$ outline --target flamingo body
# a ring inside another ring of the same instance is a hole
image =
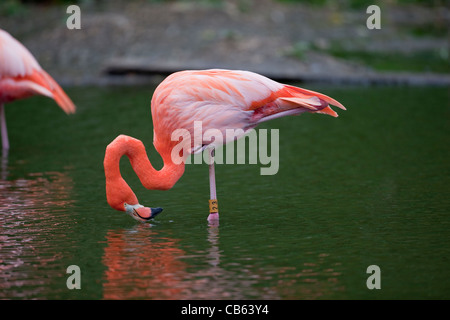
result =
[[[156,89],[152,99],[152,115],[154,127],[154,143],[157,150],[169,145],[172,132],[178,128],[188,129],[193,141],[201,141],[203,145],[207,145],[211,141],[203,141],[201,137],[196,137],[194,130],[194,121],[202,121],[203,132],[209,129],[219,129],[226,138],[225,129],[241,129],[245,132],[260,123],[274,118],[290,114],[299,114],[307,111],[321,113],[327,113],[333,116],[338,116],[332,109],[328,107],[328,103],[344,108],[341,104],[330,97],[311,91],[281,84],[258,74],[246,71],[226,70],[214,69],[201,71],[185,71],[172,74],[161,83]],[[196,150],[199,146],[192,144],[192,151]]]
[[[15,100],[29,97],[35,95],[42,95],[54,99],[59,106],[68,114],[74,113],[76,108],[71,100],[56,82],[39,64],[30,52],[18,41],[7,32],[0,29],[0,111],[0,115],[2,126],[2,140],[4,149],[8,149],[9,145],[6,128],[6,121],[3,108],[4,104]]]
[[[175,163],[171,156],[172,149],[181,142],[172,140],[172,133],[178,129],[185,129],[191,138],[181,140],[187,144],[185,158],[191,153],[210,147],[217,147],[212,142],[203,139],[203,133],[210,129],[220,130],[225,138],[227,129],[240,129],[244,133],[262,122],[283,116],[300,114],[304,112],[323,113],[336,117],[338,116],[328,105],[332,104],[345,110],[344,106],[332,98],[317,92],[279,83],[253,72],[233,70],[211,69],[213,70],[184,71],[175,73],[166,78],[155,90],[152,100],[152,113],[154,133],[154,146],[163,159],[164,165],[160,171],[154,169],[147,157],[144,145],[138,140],[121,134],[107,147],[104,160],[107,200],[112,208],[133,214],[136,219],[136,213],[144,219],[151,218],[152,208],[142,209],[135,195],[120,175],[119,160],[124,155],[129,157],[131,164],[143,185],[148,189],[166,190],[171,188],[184,173],[184,163]],[[202,121],[202,133],[194,131],[194,121]],[[139,212],[129,206],[138,206]],[[233,135],[232,139],[240,138]],[[222,143],[230,142],[226,140]]]

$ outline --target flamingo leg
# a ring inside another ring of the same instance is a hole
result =
[[[210,213],[208,217],[208,221],[214,220],[218,220],[219,218],[218,208],[218,204],[216,192],[215,169],[214,164],[214,160],[215,148],[210,148],[212,149],[208,150],[209,154],[209,172],[210,192],[209,209]]]
[[[0,103],[0,122],[2,141],[2,146],[3,150],[9,150],[9,143],[7,130],[5,113],[4,108],[4,104],[2,103]]]

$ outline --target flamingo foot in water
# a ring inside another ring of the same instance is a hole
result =
[[[156,217],[157,215],[163,211],[163,208],[157,207],[159,208],[151,208],[145,207],[139,204],[134,205],[130,205],[126,203],[124,204],[125,210],[131,217],[141,222],[147,222],[152,219]]]
[[[209,222],[214,221],[218,221],[219,219],[219,213],[217,212],[212,212],[214,213],[210,213],[207,219]]]

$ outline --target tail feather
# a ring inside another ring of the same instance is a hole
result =
[[[322,100],[343,110],[347,109],[340,103],[334,99],[330,97],[320,93],[313,91],[293,86],[287,85],[285,85],[285,89],[291,94],[296,97],[304,98],[305,97],[317,97]]]
[[[313,91],[289,85],[285,85],[283,89],[278,92],[278,99],[281,109],[286,115],[299,114],[306,111],[316,113],[327,114],[334,117],[338,117],[338,114],[328,105],[334,105],[344,110],[347,110],[343,105],[334,99],[323,94]],[[291,112],[285,112],[286,109]]]
[[[75,105],[72,101],[58,84],[56,84],[56,86],[53,92],[55,102],[68,114],[72,114],[75,113],[76,109]]]
[[[315,113],[326,114],[327,114],[334,117],[338,117],[338,115],[333,109],[328,106],[320,110],[315,112]]]
[[[313,111],[317,111],[322,105],[321,100],[315,97],[307,98],[287,97],[280,97],[279,100],[290,103],[296,106],[296,107],[300,106],[308,109]]]
[[[28,80],[30,80],[46,89],[50,92],[52,96],[51,96],[60,107],[68,114],[75,113],[76,109],[75,105],[72,101],[58,84],[48,73],[43,70],[38,70],[40,71],[35,70],[31,75],[27,76]]]

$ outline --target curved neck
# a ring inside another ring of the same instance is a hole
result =
[[[171,148],[169,147],[161,152],[164,163],[162,170],[156,170],[152,165],[148,158],[144,145],[140,140],[124,135],[120,135],[107,146],[104,161],[104,167],[105,171],[107,200],[111,207],[117,210],[124,211],[124,202],[133,205],[138,204],[137,198],[131,189],[121,176],[120,169],[120,159],[124,154],[129,158],[131,165],[145,188],[156,190],[166,190],[171,188],[177,182],[184,172],[185,163],[176,164],[172,161],[170,152]]]

